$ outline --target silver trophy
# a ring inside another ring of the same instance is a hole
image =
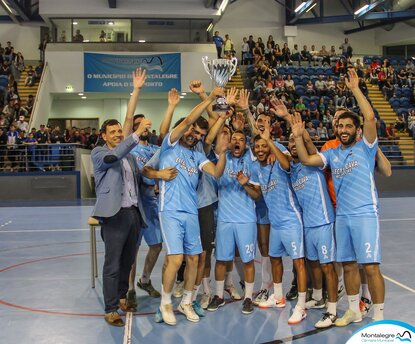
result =
[[[207,56],[203,56],[202,60],[205,70],[213,81],[214,81],[216,86],[224,87],[231,78],[235,72],[237,67],[237,58],[233,57],[232,59],[217,59],[209,60]],[[226,98],[222,96],[218,96],[216,99],[216,103],[214,106],[214,111],[226,111],[229,109],[229,105],[226,102]]]

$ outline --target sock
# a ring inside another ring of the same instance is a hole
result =
[[[308,293],[304,292],[298,292],[298,300],[297,305],[301,307],[303,309],[307,308],[305,307],[306,299],[306,294]]]
[[[253,290],[254,286],[254,282],[250,283],[245,281],[245,297],[244,297],[245,299],[248,298],[252,299]]]
[[[317,301],[318,301],[322,299],[322,289],[314,289],[313,287],[313,291],[312,298]]]
[[[385,319],[384,318],[384,313],[383,315],[384,309],[384,303],[380,304],[373,304],[373,308],[374,312],[373,319],[377,321]]]
[[[140,278],[140,282],[143,284],[148,284],[150,280],[149,276],[148,276],[143,272],[142,276]]]
[[[244,281],[244,272],[243,265],[242,261],[240,257],[235,257],[234,262],[234,264],[240,279],[240,281]]]
[[[211,292],[210,285],[210,281],[209,277],[206,277],[202,279],[202,283],[204,292],[205,294],[209,294],[210,296]]]
[[[161,287],[162,293],[161,304],[164,305],[171,304],[171,300],[172,292],[168,293],[164,291],[163,284]]]
[[[216,279],[216,294],[219,298],[223,299],[224,291],[224,285],[225,281],[224,280],[222,281],[217,281]]]
[[[360,314],[359,302],[360,300],[359,294],[355,294],[357,295],[347,295],[349,304],[349,307],[354,313],[359,314]]]
[[[282,283],[274,283],[274,298],[277,300],[281,299],[283,296],[282,287]]]
[[[362,297],[363,297],[369,300],[369,301],[371,300],[371,296],[368,286],[368,284],[362,284]]]
[[[194,285],[194,288],[193,288],[191,301],[193,302],[194,300],[195,302],[200,288],[200,284],[198,285]]]
[[[270,258],[268,257],[262,257],[261,270],[262,278],[262,282],[260,290],[267,289],[269,288],[272,283],[271,274],[271,265]]]
[[[231,272],[226,272],[225,275],[225,288],[229,288],[229,287],[233,286],[232,274],[232,270]]]
[[[336,308],[337,304],[336,302],[332,303],[333,302],[328,302],[327,305],[327,312],[333,315],[337,315],[336,312]]]
[[[191,304],[192,298],[192,292],[194,291],[189,291],[185,289],[184,288],[183,295],[181,302],[181,305]]]

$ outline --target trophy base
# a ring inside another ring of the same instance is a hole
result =
[[[226,98],[221,96],[219,96],[216,98],[216,102],[213,106],[213,111],[218,112],[225,112],[229,110],[230,108],[229,104],[226,103]]]

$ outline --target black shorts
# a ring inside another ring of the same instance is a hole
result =
[[[212,250],[214,241],[214,203],[205,207],[198,209],[198,214],[200,230],[200,235],[203,251]]]

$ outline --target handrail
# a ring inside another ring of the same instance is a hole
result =
[[[32,126],[33,118],[33,114],[35,114],[36,107],[38,102],[39,95],[44,79],[45,73],[46,75],[46,70],[48,67],[48,62],[45,62],[41,77],[39,81],[38,87],[37,90],[32,109],[31,115],[29,121],[29,128],[33,127]]]

